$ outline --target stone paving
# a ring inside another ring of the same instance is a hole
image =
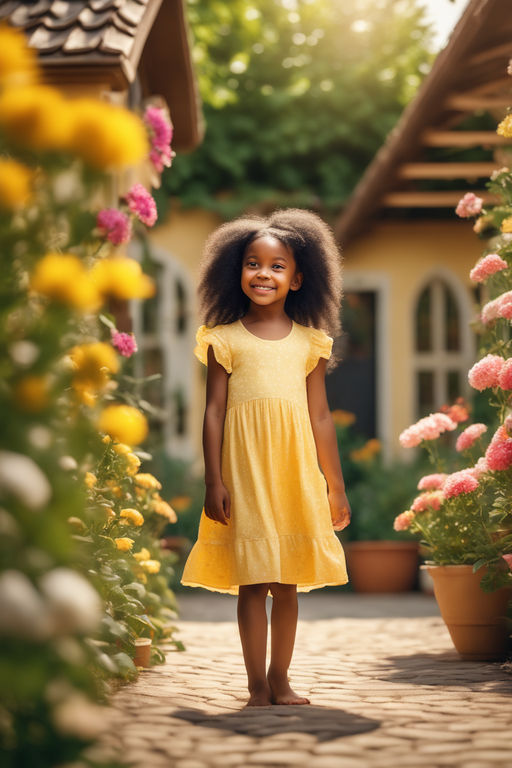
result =
[[[236,625],[236,598],[209,594],[183,597],[178,635],[186,645],[186,652],[169,651],[166,664],[142,672],[135,683],[120,689],[113,698],[111,710],[112,724],[103,748],[120,747],[127,763],[142,768],[165,766],[172,768],[262,768],[290,766],[313,768],[399,768],[450,766],[457,768],[489,768],[512,765],[512,678],[500,664],[464,662],[457,657],[433,599],[422,594],[362,597],[348,593],[312,593],[302,597],[295,655],[290,672],[292,687],[311,698],[311,706],[275,706],[244,710],[246,681]]]

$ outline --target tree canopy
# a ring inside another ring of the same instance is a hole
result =
[[[177,157],[164,179],[160,197],[179,196],[182,205],[210,208],[227,217],[265,205],[294,205],[311,207],[329,214],[344,204],[365,168],[430,68],[432,54],[429,50],[431,33],[418,0],[259,0],[253,3],[246,0],[188,0],[188,13],[194,39],[193,50],[206,124],[205,142],[192,154]]]

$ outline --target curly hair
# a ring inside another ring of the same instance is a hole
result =
[[[289,292],[285,304],[285,310],[288,316],[299,324],[322,329],[334,338],[340,334],[340,307],[342,295],[341,256],[332,231],[322,219],[308,210],[290,208],[276,211],[267,217],[247,216],[222,225],[209,236],[206,242],[200,267],[198,292],[200,301],[200,314],[204,323],[209,326],[232,323],[245,315],[249,307],[249,299],[243,292],[241,286],[241,274],[243,257],[248,246],[254,240],[263,236],[272,236],[290,248],[293,253],[298,270],[304,276],[300,290]]]

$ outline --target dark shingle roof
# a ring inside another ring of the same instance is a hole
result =
[[[24,31],[30,46],[36,49],[47,80],[57,84],[68,83],[107,82],[114,90],[126,88],[139,79],[143,97],[158,93],[169,103],[175,127],[175,144],[178,149],[191,149],[201,140],[202,128],[195,80],[191,62],[183,0],[26,0],[22,3],[11,0],[0,0],[0,19]]]

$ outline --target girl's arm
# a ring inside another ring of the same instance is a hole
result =
[[[208,360],[205,415],[203,425],[203,448],[205,467],[205,480],[206,490],[204,508],[206,516],[213,520],[227,525],[230,515],[230,499],[229,494],[223,482],[221,472],[221,452],[227,399],[228,375],[224,368],[218,363],[214,355],[211,345],[208,349]]]
[[[318,364],[306,379],[307,384],[308,406],[319,462],[326,479],[328,487],[328,494],[334,530],[342,530],[350,523],[350,506],[346,494],[339,455],[335,430],[327,400],[325,385],[325,374],[327,361],[321,358]]]

